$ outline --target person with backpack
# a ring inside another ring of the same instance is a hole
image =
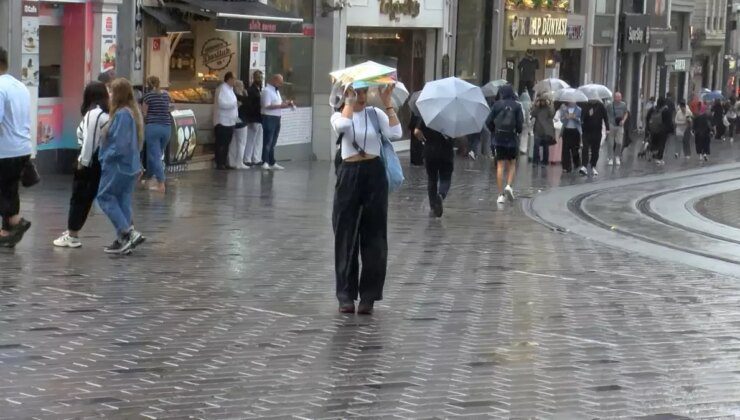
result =
[[[375,301],[382,300],[386,275],[388,247],[387,240],[387,221],[389,188],[385,165],[380,157],[382,146],[382,135],[392,141],[402,138],[402,128],[391,100],[393,86],[382,88],[380,95],[384,110],[367,106],[367,88],[355,88],[349,87],[345,90],[341,112],[335,112],[331,117],[332,127],[339,137],[341,163],[338,169],[333,208],[332,221],[335,237],[336,296],[339,301],[339,313],[355,313],[355,300],[360,299],[357,314],[368,315],[373,313]],[[362,269],[360,273],[360,258],[362,262]]]
[[[109,95],[105,84],[97,81],[88,84],[84,90],[81,111],[83,117],[77,129],[77,139],[81,148],[76,169],[73,176],[72,192],[68,216],[67,229],[60,237],[53,241],[53,245],[57,247],[79,248],[83,245],[79,239],[79,233],[86,221],[93,203],[97,195],[101,176],[101,166],[98,157],[98,152],[101,142],[103,131],[109,120],[108,110],[109,104]]]
[[[426,126],[423,120],[419,118],[417,126],[413,132],[414,136],[419,139],[424,143],[424,163],[428,178],[428,194],[431,211],[431,215],[438,218],[442,216],[443,212],[443,202],[446,198],[450,188],[452,175],[454,168],[454,143],[452,139],[441,133]]]
[[[521,105],[517,100],[513,88],[509,85],[500,87],[499,94],[502,98],[495,102],[485,124],[492,133],[492,147],[496,161],[497,175],[497,183],[499,195],[496,203],[503,204],[508,200],[513,201],[515,197],[512,187],[516,171],[516,163],[519,151],[517,142],[523,128],[523,113]],[[506,185],[504,188],[504,170],[508,173]]]
[[[574,102],[562,105],[558,113],[558,118],[562,123],[562,128],[561,135],[562,141],[561,162],[564,173],[569,173],[575,168],[579,168],[581,165],[579,150],[581,144],[582,124],[582,109]]]
[[[598,172],[596,168],[599,157],[599,151],[601,146],[602,132],[602,125],[605,126],[608,137],[610,128],[607,111],[603,103],[599,100],[590,100],[582,114],[582,129],[583,140],[582,155],[581,159],[582,163],[579,173],[584,176],[588,175],[593,176],[598,176]]]
[[[700,160],[708,161],[708,156],[710,153],[710,146],[713,133],[712,116],[711,108],[704,104],[699,106],[699,112],[693,120],[692,128],[695,141],[696,152]]]
[[[656,106],[649,111],[648,116],[648,127],[650,134],[650,145],[653,159],[655,159],[657,165],[664,165],[663,157],[668,135],[673,131],[673,120],[670,109],[666,104],[664,97],[658,99]]]

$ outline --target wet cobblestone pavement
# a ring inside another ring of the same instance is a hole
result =
[[[332,238],[330,220],[332,181],[330,163],[292,163],[285,172],[194,172],[180,175],[166,196],[136,192],[135,223],[151,239],[130,257],[114,258],[101,253],[113,230],[99,211],[92,217],[82,236],[82,250],[54,250],[49,243],[63,230],[69,193],[69,179],[51,179],[23,196],[23,207],[35,225],[15,251],[0,251],[0,418],[337,418],[360,417],[431,418],[470,417],[593,419],[598,418],[734,418],[740,414],[740,285],[735,277],[655,259],[573,234],[559,233],[529,218],[520,205],[497,207],[488,161],[458,161],[444,218],[427,218],[423,169],[410,168],[408,186],[391,198],[390,253],[386,295],[372,317],[338,315],[333,294]],[[524,169],[516,190],[524,199],[561,182],[559,167]],[[630,160],[594,182],[700,167],[697,162],[671,162],[663,169]],[[736,153],[720,145],[714,153],[734,162]],[[562,183],[584,184],[591,181],[568,177]]]

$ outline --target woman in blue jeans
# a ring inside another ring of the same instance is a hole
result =
[[[166,91],[160,90],[160,79],[155,76],[149,76],[146,81],[149,92],[143,96],[143,112],[145,119],[145,134],[147,169],[146,179],[155,178],[157,184],[150,184],[149,189],[155,191],[165,193],[165,174],[163,156],[170,139],[171,130],[170,107],[170,96]]]
[[[123,78],[117,78],[111,84],[110,123],[101,141],[99,152],[99,159],[102,171],[97,199],[100,206],[115,227],[117,236],[114,242],[104,249],[107,254],[128,254],[134,248],[145,240],[142,234],[135,230],[132,221],[132,196],[136,179],[141,170],[139,151],[143,136],[141,113],[134,99],[132,87],[129,81]]]

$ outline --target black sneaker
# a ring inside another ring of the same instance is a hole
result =
[[[440,217],[442,217],[443,213],[443,200],[442,196],[438,194],[436,200],[436,204],[434,208],[435,216],[439,218]]]
[[[134,230],[132,230],[130,234],[131,238],[131,249],[135,248],[140,245],[146,241],[146,237],[138,231]]]
[[[357,314],[362,315],[372,315],[372,314],[374,310],[374,301],[371,301],[367,302],[361,301],[358,306],[357,309]]]
[[[0,238],[0,247],[13,248],[21,241],[25,234],[31,227],[31,222],[30,222],[22,218],[21,219],[18,224],[12,227],[9,231],[10,235],[5,237]]]
[[[110,254],[127,254],[131,252],[132,244],[131,237],[130,233],[116,239],[113,243],[104,249],[104,252]]]

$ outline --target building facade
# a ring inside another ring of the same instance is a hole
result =
[[[725,63],[725,56],[724,52],[726,27],[728,19],[727,8],[727,0],[696,0],[692,20],[691,19],[693,29],[691,40],[694,54],[692,58],[691,67],[693,93],[698,93],[703,87],[712,90],[718,90],[723,88],[723,70]]]

